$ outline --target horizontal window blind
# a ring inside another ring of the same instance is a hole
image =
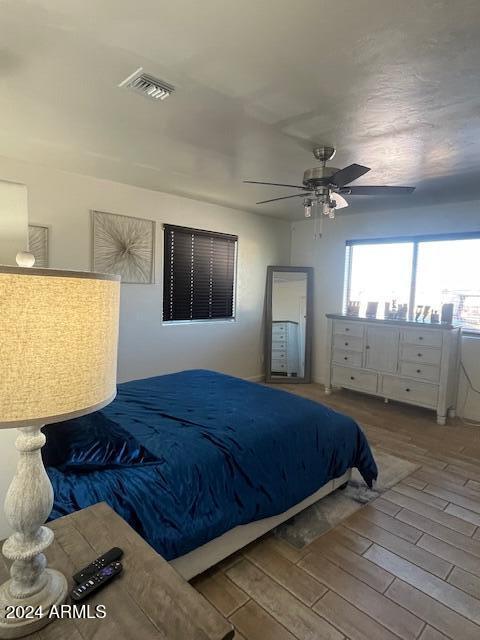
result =
[[[235,264],[237,236],[169,225],[164,225],[164,321],[187,320],[222,319],[233,318],[234,312]]]

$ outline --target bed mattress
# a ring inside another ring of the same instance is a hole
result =
[[[355,420],[320,404],[289,393],[211,371],[191,370],[120,384],[116,399],[102,410],[90,415],[46,427],[47,441],[43,456],[55,495],[52,519],[104,500],[143,536],[145,540],[168,560],[178,557],[217,537],[236,526],[284,512],[351,467],[357,467],[368,485],[377,477],[377,468],[365,436]]]

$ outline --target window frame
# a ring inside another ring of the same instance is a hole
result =
[[[238,250],[239,238],[237,235],[186,226],[164,223],[162,226],[164,235],[163,242],[163,271],[164,269],[162,280],[163,285],[162,292],[162,326],[172,326],[194,324],[229,323],[235,323],[237,320],[237,292]],[[228,239],[234,241],[234,258],[233,279],[232,316],[221,318],[205,318],[179,319],[169,320],[164,318],[165,286],[165,257],[166,235],[170,229],[178,229],[179,232],[190,233],[196,233],[214,237]]]
[[[346,313],[348,303],[350,294],[353,256],[352,247],[360,245],[385,244],[395,244],[406,243],[413,244],[408,315],[408,320],[413,322],[416,292],[418,259],[418,252],[420,243],[476,239],[480,239],[480,230],[476,231],[436,234],[429,234],[402,236],[396,236],[376,238],[366,238],[346,240],[345,273],[343,301],[343,313]],[[478,336],[480,333],[480,329],[464,328],[462,326],[462,331],[465,335],[470,333]]]

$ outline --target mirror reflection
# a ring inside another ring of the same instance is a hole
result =
[[[271,377],[300,378],[305,378],[306,330],[307,302],[307,273],[301,272],[273,271],[272,283],[271,362]]]

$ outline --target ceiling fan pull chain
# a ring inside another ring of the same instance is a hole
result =
[[[318,240],[322,238],[323,232],[323,216],[320,212],[320,207],[317,201],[315,205],[314,228],[314,240]]]

